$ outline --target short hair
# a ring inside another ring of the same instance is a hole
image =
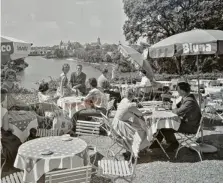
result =
[[[189,93],[191,91],[190,86],[188,83],[184,82],[181,82],[177,84],[177,87],[181,88],[179,89],[186,92],[187,93]]]
[[[167,86],[163,86],[163,91],[167,92],[168,91],[171,89]]]
[[[104,74],[108,73],[108,69],[105,69],[101,72]]]
[[[97,87],[97,82],[96,78],[89,78],[88,83],[89,81],[89,84],[93,87]]]
[[[6,88],[1,88],[1,100],[2,100],[4,96],[4,99],[6,94],[7,96],[8,90]]]
[[[80,64],[78,64],[77,67],[81,67],[82,70],[83,66]]]
[[[44,82],[45,83],[41,83],[39,87],[39,91],[43,93],[44,92],[48,90],[49,88],[49,84]]]
[[[1,88],[1,94],[7,94],[8,92],[9,91],[5,88]]]
[[[8,79],[10,75],[13,75],[16,79],[16,72],[14,70],[10,69],[6,71],[5,78]]]
[[[126,98],[130,99],[131,98],[134,96],[134,92],[133,89],[129,88],[127,89],[125,94]]]
[[[68,63],[64,63],[66,64],[63,64],[62,69],[63,72],[64,70],[65,67],[69,67],[70,70],[70,65]]]
[[[141,70],[141,74],[142,72],[145,76],[147,72],[145,70]]]

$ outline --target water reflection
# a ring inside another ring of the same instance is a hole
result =
[[[49,76],[53,77],[54,78],[58,78],[59,76],[62,72],[62,65],[65,63],[69,63],[71,68],[68,74],[69,78],[71,73],[71,72],[76,71],[76,65],[79,64],[83,64],[83,72],[87,74],[87,78],[94,77],[98,78],[100,74],[100,72],[94,68],[85,63],[82,63],[72,59],[47,59],[40,57],[27,57],[25,60],[29,65],[26,69],[18,74],[18,77],[21,82],[21,86],[28,88],[33,88],[37,89],[38,86],[35,84],[37,81],[41,81],[42,79],[49,80]]]

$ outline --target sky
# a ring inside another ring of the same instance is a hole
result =
[[[122,28],[126,19],[127,19],[124,13],[122,0],[1,0],[1,35],[8,36],[33,43],[34,46],[58,45],[61,40],[66,41],[77,41],[83,44],[86,43],[96,42],[98,37],[100,37],[102,43],[114,43],[118,44],[119,41],[126,44]]]

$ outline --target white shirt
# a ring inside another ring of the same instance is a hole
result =
[[[145,76],[143,76],[141,80],[140,86],[143,87],[150,87],[151,85],[151,83],[149,79]],[[149,93],[150,90],[148,89],[141,89],[142,92]]]

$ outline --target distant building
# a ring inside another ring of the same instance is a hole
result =
[[[98,36],[97,41],[98,42],[93,42],[89,44],[85,44],[84,48],[85,46],[85,49],[89,47],[89,48],[94,49],[95,48],[96,49],[100,49],[102,45],[101,44],[100,38]]]

